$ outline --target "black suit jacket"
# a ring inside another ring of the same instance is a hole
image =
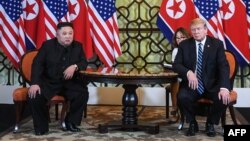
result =
[[[203,56],[202,75],[202,80],[204,84],[205,90],[206,92],[217,93],[221,87],[226,88],[230,91],[229,70],[229,66],[227,61],[226,58],[222,41],[216,39],[209,36],[208,35],[204,46]],[[182,79],[182,85],[186,87],[188,86],[187,73],[190,69],[191,70],[195,73],[197,56],[196,51],[196,47],[195,40],[192,38],[185,40],[180,44],[177,55],[174,62],[173,66],[173,70],[179,74]]]
[[[86,58],[83,51],[82,44],[74,40],[72,44],[69,48],[69,63],[65,68],[65,69],[69,66],[73,64],[77,64],[78,68],[78,71],[76,72],[71,80],[64,80],[63,77],[63,71],[60,63],[61,63],[60,59],[61,59],[64,49],[58,42],[56,38],[52,39],[44,42],[33,62],[32,69],[31,80],[31,84],[37,84],[39,85],[41,89],[41,93],[43,94],[49,99],[53,96],[54,96],[57,91],[61,91],[62,88],[77,91],[86,91],[86,85],[80,80],[79,75],[79,70],[83,70],[87,68],[87,63]]]

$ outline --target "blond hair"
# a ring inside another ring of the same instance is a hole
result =
[[[197,18],[193,19],[190,23],[190,28],[192,25],[203,24],[205,28],[206,26],[206,21],[200,18]]]

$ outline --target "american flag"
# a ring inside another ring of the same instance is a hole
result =
[[[250,1],[248,0],[243,0],[243,1],[245,4],[246,9],[247,13],[248,29],[249,43],[249,49],[250,47]]]
[[[69,16],[67,14],[68,8],[67,1],[65,0],[44,0],[43,3],[44,1],[45,18],[46,31],[46,35],[47,39],[50,39],[55,37],[56,35],[56,27],[59,21],[69,21],[68,18]]]
[[[91,32],[93,40],[94,48],[96,53],[105,66],[111,67],[114,63],[116,58],[121,55],[121,51],[119,37],[118,26],[116,12],[115,4],[115,0],[89,0],[88,7],[89,5],[89,15],[91,26]]]
[[[17,69],[18,63],[21,57],[24,53],[26,49],[25,48],[24,24],[23,14],[21,0],[1,0],[0,3],[0,47],[1,47],[3,51]]]
[[[194,3],[196,7],[196,12],[198,13],[199,17],[206,20],[207,22],[208,32],[209,32],[208,34],[223,41],[224,43],[224,47],[226,47],[225,44],[224,33],[222,25],[221,16],[219,10],[219,1],[217,0],[205,0],[207,1],[201,0],[194,0]]]
[[[98,72],[105,74],[117,74],[119,72],[118,69],[117,69],[113,67],[99,67],[97,71]]]

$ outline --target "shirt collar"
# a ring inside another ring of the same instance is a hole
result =
[[[206,39],[208,37],[204,36],[206,37],[201,41],[195,41],[197,47],[199,44],[200,43],[202,43],[203,47],[205,45]]]

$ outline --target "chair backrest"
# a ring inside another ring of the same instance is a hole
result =
[[[228,62],[230,71],[229,75],[230,81],[230,85],[231,89],[233,88],[234,80],[236,73],[237,73],[238,65],[235,55],[230,51],[226,50],[225,52],[226,58]],[[198,103],[207,104],[212,104],[213,102],[213,101],[206,98],[201,98],[203,99],[199,99],[198,102]],[[233,91],[231,92],[234,93],[232,96],[236,96],[236,97],[232,99],[236,99],[235,100],[237,99],[237,95],[234,94],[236,93]]]
[[[226,58],[229,64],[230,70],[230,74],[229,78],[230,76],[231,89],[233,88],[234,80],[236,74],[238,69],[238,65],[235,55],[230,51],[226,50],[225,52]]]
[[[31,75],[32,65],[34,59],[38,52],[37,50],[32,50],[34,51],[30,51],[24,54],[21,59],[20,64],[20,70],[21,74],[25,80],[26,82],[30,83],[31,79]]]

